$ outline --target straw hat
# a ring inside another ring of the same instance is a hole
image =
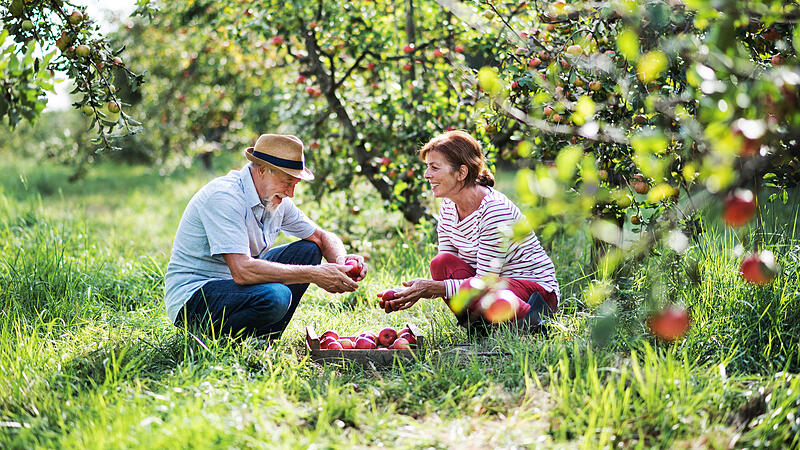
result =
[[[290,135],[262,134],[257,140],[254,147],[249,147],[244,151],[246,158],[258,164],[263,164],[280,170],[294,177],[304,180],[313,180],[314,176],[305,166],[304,162],[303,145],[302,141],[297,137]]]

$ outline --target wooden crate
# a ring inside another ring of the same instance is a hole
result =
[[[408,323],[404,326],[408,327],[411,333],[416,339],[416,344],[415,348],[406,350],[384,349],[348,349],[344,350],[332,349],[320,349],[320,340],[313,326],[307,326],[306,331],[306,345],[312,360],[319,362],[330,362],[353,361],[363,365],[371,365],[380,366],[391,365],[395,358],[403,358],[412,359],[416,353],[423,351],[425,343],[425,337],[414,324]],[[347,337],[352,338],[351,336],[341,336],[342,338]]]

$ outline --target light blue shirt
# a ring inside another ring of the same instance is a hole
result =
[[[215,179],[199,190],[188,203],[177,230],[165,278],[165,303],[168,317],[174,323],[181,309],[195,291],[210,280],[232,279],[231,271],[221,255],[226,253],[247,254],[254,258],[260,258],[272,245],[281,231],[301,239],[309,238],[318,228],[288,197],[284,198],[276,211],[270,213],[265,210],[256,191],[249,165],[240,170],[232,170],[226,175]]]

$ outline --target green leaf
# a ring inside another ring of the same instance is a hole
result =
[[[577,169],[578,164],[583,156],[583,151],[581,147],[573,145],[570,145],[563,148],[556,157],[555,164],[558,171],[558,176],[560,179],[565,181],[570,179]]]
[[[638,75],[641,80],[645,82],[649,82],[658,78],[665,71],[668,66],[668,59],[666,55],[658,49],[645,54],[638,65]]]
[[[794,28],[792,39],[793,46],[796,54],[800,54],[800,25],[799,23],[795,29]]]
[[[577,101],[576,105],[575,112],[572,116],[572,121],[577,125],[583,125],[594,115],[596,108],[595,102],[589,97],[584,95]]]
[[[625,28],[617,37],[617,46],[620,52],[626,59],[634,61],[638,59],[640,54],[639,45],[639,38],[637,33],[633,30],[629,28]]]

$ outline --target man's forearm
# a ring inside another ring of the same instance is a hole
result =
[[[238,272],[234,280],[239,284],[247,285],[274,282],[279,282],[284,284],[307,283],[313,282],[318,266],[306,265],[295,265],[278,263],[259,259],[250,259]]]
[[[322,254],[326,261],[331,262],[337,262],[337,258],[340,256],[345,256],[347,253],[343,243],[339,237],[332,233],[328,232],[323,232],[321,236],[320,245]]]

